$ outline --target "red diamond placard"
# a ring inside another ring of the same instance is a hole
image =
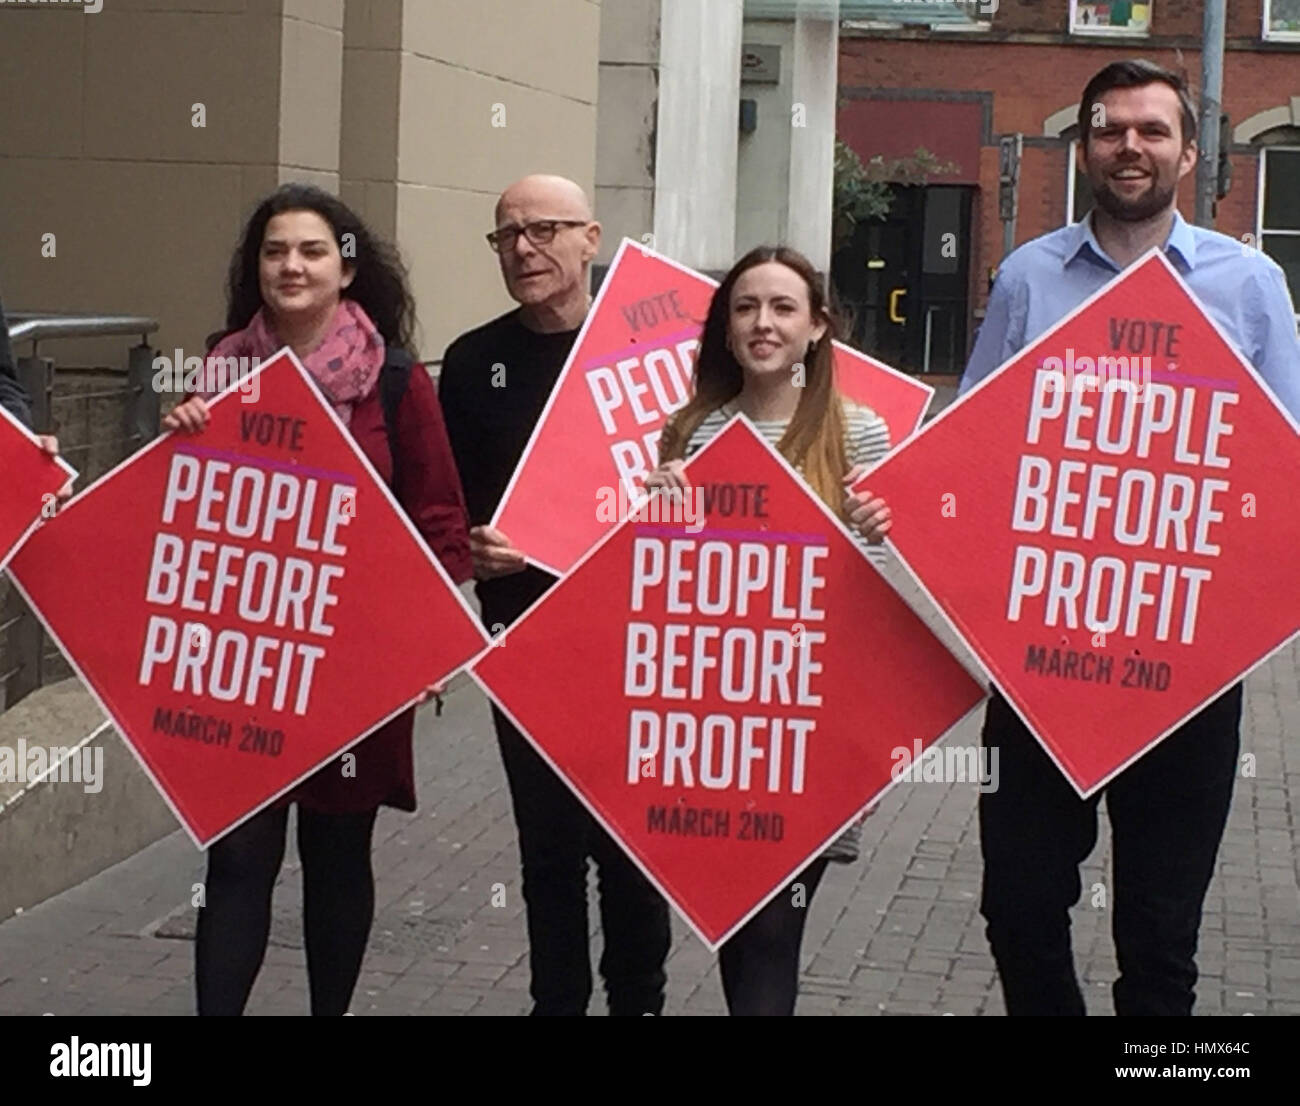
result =
[[[893,547],[989,670],[994,681],[1082,796],[1089,795],[1300,631],[1300,604],[1294,579],[1300,524],[1293,502],[1300,447],[1296,425],[1193,297],[1162,253],[1154,250],[953,405],[858,483],[894,506]]]
[[[691,394],[694,360],[705,316],[718,283],[626,238],[622,242],[491,522],[538,566],[558,576],[568,571],[643,495],[643,478],[658,465],[658,440],[669,415],[685,403]],[[840,343],[834,343],[836,385],[845,396],[872,409],[888,423],[891,443],[902,441],[918,427],[934,393],[931,387]],[[592,504],[620,497],[627,510],[595,511]],[[511,366],[503,366],[507,383]]]
[[[983,699],[983,692],[873,567],[858,544],[747,421],[738,417],[687,464],[691,498],[674,513],[658,495],[615,528],[477,661],[471,672],[709,946],[714,949],[889,787],[900,756],[932,744]]]
[[[878,414],[888,426],[891,445],[897,445],[911,436],[919,428],[933,398],[934,388],[840,342],[835,342],[834,347],[836,386],[843,395]]]
[[[593,508],[604,489],[620,490],[630,504],[640,497],[643,478],[658,464],[658,439],[667,417],[689,399],[695,354],[714,282],[626,238],[620,246],[491,522],[537,565],[556,575],[564,574],[611,527]]]
[[[211,423],[201,435],[165,434],[109,473],[38,530],[14,559],[11,574],[84,681],[97,697],[196,843],[204,847],[411,704],[422,690],[465,665],[487,640],[464,600],[290,351],[284,350],[257,369],[260,398],[244,404],[234,389],[213,401]]]
[[[0,406],[0,471],[3,475],[3,485],[0,489],[0,570],[4,567],[26,537],[39,524],[43,509],[53,495],[76,476],[76,472],[60,458],[52,458],[41,449],[34,435]]]

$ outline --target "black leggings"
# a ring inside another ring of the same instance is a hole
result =
[[[793,1016],[797,996],[800,953],[806,919],[813,895],[826,870],[828,859],[818,858],[810,864],[721,947],[719,955],[723,987],[730,1016]]]
[[[264,810],[213,845],[209,851],[204,907],[199,910],[196,939],[196,982],[198,1015],[241,1015],[265,954],[271,922],[272,891],[284,856],[288,808]],[[374,882],[371,864],[371,838],[377,810],[340,816],[314,812],[298,807],[298,842],[303,871],[304,933],[312,1015],[342,1015],[346,1013],[359,973],[374,914]]]

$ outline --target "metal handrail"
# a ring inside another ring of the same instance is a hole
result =
[[[96,450],[111,449],[146,442],[159,432],[159,396],[150,384],[154,354],[147,337],[160,328],[157,320],[146,316],[91,313],[11,312],[5,328],[11,344],[30,343],[30,354],[15,358],[16,372],[30,399],[33,423],[42,427],[51,425],[51,406],[55,399],[55,359],[39,355],[42,341],[139,334],[139,343],[129,348],[122,387],[106,391],[99,380],[89,380],[90,389],[82,393],[70,388],[67,395],[58,397],[88,407],[94,401],[122,397],[125,405],[122,436],[105,441],[93,439],[77,445],[63,444],[64,454],[87,454],[93,462]],[[5,710],[45,683],[59,652],[50,649],[41,625],[16,591],[10,590],[0,605],[0,637],[4,638],[6,671],[0,672],[0,690]]]
[[[143,343],[159,326],[158,320],[150,317],[133,315],[68,314],[33,312],[9,312],[7,330],[11,342],[32,341],[34,356],[36,346],[41,340],[139,334]]]

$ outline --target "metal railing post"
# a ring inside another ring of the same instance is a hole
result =
[[[154,353],[150,346],[143,342],[130,348],[128,355],[127,382],[129,396],[125,412],[124,436],[128,439],[137,439],[140,447],[157,437],[160,427],[160,394],[152,387],[153,372],[152,368]]]
[[[4,700],[6,709],[41,686],[44,648],[43,628],[15,588],[10,587],[3,606],[0,624],[7,626],[8,660],[13,669],[4,686]],[[33,426],[39,433],[53,430],[51,402],[53,359],[37,357],[33,343],[33,355],[16,359],[16,368],[19,381],[28,393]]]
[[[8,658],[13,670],[4,684],[4,709],[8,708],[41,686],[43,671],[44,637],[43,627],[27,605],[16,588],[10,586],[0,616],[0,625],[8,625]]]
[[[34,344],[32,356],[18,358],[16,364],[18,379],[29,395],[33,426],[37,432],[46,433],[52,429],[51,401],[53,360],[36,356]]]

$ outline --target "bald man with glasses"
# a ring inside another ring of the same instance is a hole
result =
[[[470,537],[484,624],[495,637],[553,585],[556,578],[530,565],[505,535],[488,526],[590,309],[589,270],[600,244],[600,227],[580,186],[564,178],[537,175],[513,183],[497,201],[495,230],[486,235],[517,308],[456,339],[444,354],[439,394],[473,526]],[[592,991],[588,936],[587,859],[597,861],[604,950],[599,966],[612,1015],[661,1014],[671,930],[666,902],[506,717],[493,706],[494,723],[511,792],[518,831],[530,948],[531,986],[535,1015],[585,1015]],[[583,694],[579,676],[575,674],[573,694]]]

